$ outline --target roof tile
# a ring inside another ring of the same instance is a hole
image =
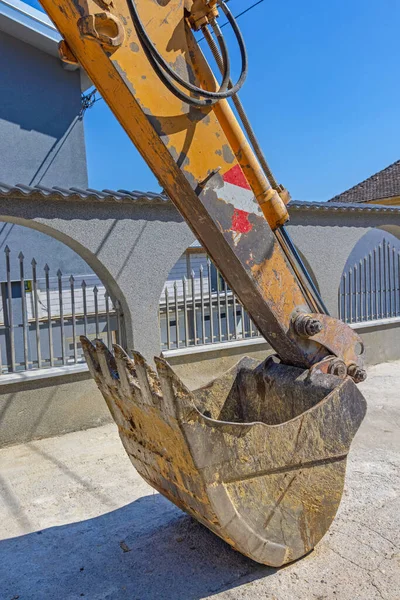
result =
[[[171,202],[168,196],[162,193],[144,192],[136,190],[96,190],[92,188],[85,189],[79,188],[47,187],[39,185],[33,187],[22,184],[17,184],[13,186],[0,182],[0,198],[43,200],[49,199],[53,200],[77,202],[113,202],[118,203],[125,202],[131,204],[163,204]],[[359,202],[337,202],[335,198],[328,202],[314,202],[292,201],[289,206],[289,212],[318,211],[341,212],[371,212],[400,213],[400,207],[383,205],[363,204]]]
[[[353,187],[329,200],[329,202],[363,203],[400,196],[400,159],[392,164]]]

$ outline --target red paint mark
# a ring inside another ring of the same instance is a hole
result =
[[[239,164],[237,164],[228,171],[223,175],[223,179],[225,182],[233,184],[246,189],[251,190],[251,188],[245,177],[243,172]]]
[[[249,221],[248,217],[250,213],[239,209],[235,209],[232,218],[232,230],[239,233],[247,233],[252,230],[253,226]]]

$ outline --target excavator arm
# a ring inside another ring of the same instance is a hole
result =
[[[227,96],[236,97],[234,84],[230,88],[229,57],[216,18],[218,7],[215,1],[198,0],[185,2],[172,0],[154,3],[142,0],[58,0],[46,0],[42,3],[66,40],[62,45],[64,56],[74,57],[84,68],[165,190],[245,307],[260,331],[285,363],[307,368],[330,355],[340,359],[349,367],[362,369],[362,360],[357,352],[361,341],[352,329],[327,316],[289,243],[283,227],[288,218],[284,189],[272,187],[231,108]],[[195,38],[193,28],[202,32],[219,52],[209,30],[215,30],[222,50],[221,59],[224,76],[220,87]],[[237,88],[243,82],[247,69],[247,58],[244,43],[226,5],[220,4],[232,21],[241,52],[242,68]],[[171,71],[181,83],[174,80]]]
[[[83,340],[89,366],[120,429],[121,438],[135,466],[149,483],[245,554],[263,563],[280,565],[309,551],[328,528],[340,500],[347,449],[365,411],[364,400],[353,384],[365,378],[362,341],[350,327],[329,316],[286,231],[288,194],[274,179],[237,95],[247,73],[247,53],[239,28],[223,0],[41,0],[63,37],[59,50],[64,61],[81,64],[169,196],[262,333],[278,355],[259,366],[247,361],[204,389],[191,394],[161,359],[157,359],[158,375],[137,352],[133,361],[117,346],[115,358],[99,342],[96,348]],[[222,12],[232,28],[240,50],[241,69],[237,82],[231,81],[229,52],[217,20]],[[218,68],[214,71],[199,47],[198,36],[203,35]],[[279,512],[287,502],[285,510],[291,512],[297,525],[279,526]],[[304,503],[308,483],[312,487],[315,480],[315,498],[307,508]],[[321,492],[332,487],[332,499],[321,499]],[[242,121],[241,127],[230,105],[232,101]],[[108,164],[112,148],[104,156],[104,169]],[[275,504],[285,488],[285,500]],[[305,447],[298,440],[308,439]]]

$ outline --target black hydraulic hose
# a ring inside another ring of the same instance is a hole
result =
[[[198,106],[209,106],[222,99],[228,98],[237,92],[243,84],[247,74],[248,67],[247,54],[243,38],[235,20],[233,16],[222,0],[219,3],[230,24],[236,35],[241,54],[242,64],[241,74],[236,84],[228,89],[228,84],[230,81],[230,63],[226,45],[223,35],[218,27],[216,31],[216,35],[221,52],[223,65],[223,81],[218,91],[214,92],[200,88],[181,78],[170,66],[160,54],[148,36],[137,10],[135,0],[131,0],[130,5],[132,17],[138,36],[142,43],[145,51],[153,67],[162,81],[177,97],[186,102]],[[174,81],[192,93],[205,99],[195,98],[184,93],[174,84]]]
[[[154,59],[167,75],[186,89],[198,95],[211,98],[217,98],[220,92],[226,91],[230,75],[229,60],[225,41],[221,33],[218,37],[218,41],[220,46],[224,68],[223,81],[221,85],[220,91],[216,92],[207,91],[192,84],[181,77],[173,70],[165,59],[160,54],[149,37],[141,20],[136,7],[135,0],[131,0],[134,17],[134,23],[140,40]]]
[[[161,68],[156,61],[154,57],[148,50],[144,45],[144,51],[148,59],[154,70],[158,75],[160,79],[168,90],[183,102],[197,107],[202,107],[211,106],[218,101],[214,100],[208,99],[203,100],[189,96],[178,88],[174,83],[170,77],[163,72]]]
[[[242,63],[240,75],[236,83],[233,86],[232,82],[228,82],[228,90],[224,94],[224,98],[229,98],[237,94],[243,85],[247,77],[248,71],[248,60],[246,46],[242,34],[235,18],[223,0],[219,0],[218,4],[223,11],[228,21],[231,26],[237,40],[241,56],[241,63]],[[213,25],[214,31],[218,31],[223,36],[221,30],[214,20]]]

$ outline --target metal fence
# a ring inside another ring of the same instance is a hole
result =
[[[160,301],[159,314],[162,350],[174,349],[261,337],[259,332],[242,305],[230,289],[220,273],[208,258],[205,268],[200,266],[198,278],[192,270],[189,278],[185,277],[174,282],[172,294],[170,287],[166,286],[162,297]]]
[[[348,323],[352,323],[400,317],[400,251],[384,239],[381,243],[343,274],[339,290],[339,315],[342,320]]]
[[[121,328],[121,312],[118,305],[114,306],[109,295],[97,277],[92,274],[85,276],[64,276],[60,269],[53,277],[47,264],[43,268],[41,277],[35,258],[31,262],[30,267],[26,268],[22,251],[16,258],[19,275],[18,279],[12,280],[12,258],[10,249],[6,245],[5,252],[5,266],[6,280],[0,283],[0,374],[80,363],[85,361],[78,336],[83,334],[92,339],[101,338],[108,346],[119,341]]]

